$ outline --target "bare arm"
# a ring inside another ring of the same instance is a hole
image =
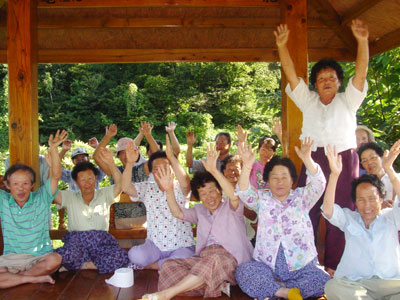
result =
[[[193,131],[190,131],[186,133],[187,146],[186,159],[186,165],[188,168],[192,168],[193,164],[193,156],[192,151],[193,153],[193,147],[196,141],[197,137],[195,136]]]
[[[48,162],[50,169],[50,179],[51,193],[54,194],[56,193],[58,187],[58,183],[61,177],[62,173],[61,161],[59,156],[57,147],[67,139],[67,133],[64,129],[63,131],[58,130],[54,136],[51,134],[48,141],[49,146],[49,150],[48,155],[49,155]]]
[[[363,90],[364,85],[366,78],[368,69],[369,53],[369,48],[368,41],[369,33],[367,25],[360,20],[356,19],[352,21],[351,29],[353,34],[357,41],[357,54],[355,68],[355,75],[352,81],[354,87],[361,91]]]
[[[291,58],[287,47],[287,43],[289,35],[289,30],[286,24],[280,24],[274,32],[276,39],[276,46],[277,44],[282,70],[283,70],[290,85],[291,90],[294,90],[297,86],[299,82],[296,72],[294,64]]]
[[[174,191],[174,185],[173,181],[174,175],[169,167],[165,166],[165,167],[159,169],[159,172],[155,173],[154,175],[157,179],[159,183],[160,189],[166,193],[167,202],[170,209],[172,215],[177,218],[179,219],[183,219],[184,218],[184,214],[180,206],[177,204]]]
[[[175,122],[169,122],[168,124],[165,128],[170,138],[173,152],[178,158],[180,151],[180,145],[178,140],[175,134],[176,124]]]
[[[301,141],[301,146],[300,150],[297,146],[295,146],[295,150],[297,154],[302,160],[306,168],[311,175],[313,175],[317,173],[317,165],[314,161],[311,156],[311,151],[314,144],[314,141],[310,139],[312,138],[306,137],[305,139]]]
[[[136,136],[134,140],[134,144],[138,147],[139,147],[142,141],[144,136],[142,132],[140,130],[137,136]]]
[[[137,160],[139,153],[139,149],[132,143],[134,142],[129,142],[126,151],[127,162],[122,176],[122,191],[133,197],[137,197],[137,192],[133,183],[132,182],[132,169],[136,160]]]
[[[395,142],[395,144],[391,147],[390,151],[386,150],[383,157],[382,158],[382,165],[385,171],[388,175],[390,179],[393,186],[394,191],[400,200],[400,181],[393,168],[393,164],[397,158],[400,153],[400,139]]]
[[[151,130],[152,132],[153,127],[150,123],[146,122],[142,122],[141,125],[140,131],[144,136],[149,144],[150,148],[150,149],[152,152],[153,153],[158,151],[163,149],[160,149],[157,143],[152,135]]]
[[[171,144],[167,133],[166,135],[166,151],[167,157],[174,171],[180,185],[180,187],[184,196],[188,195],[190,191],[190,179],[188,175],[175,156],[173,152]]]
[[[334,207],[335,197],[335,193],[338,179],[342,170],[342,160],[341,156],[337,154],[336,146],[332,149],[329,144],[326,148],[326,153],[331,171],[328,182],[325,192],[322,209],[323,212],[328,219],[332,218]]]
[[[97,164],[104,172],[107,176],[111,176],[111,170],[109,169],[107,164],[103,161],[102,160],[99,153],[99,148],[103,147],[104,148],[106,147],[112,138],[113,137],[117,134],[117,127],[114,123],[109,126],[104,128],[106,132],[104,137],[103,138],[100,142],[93,155],[93,157]]]
[[[99,154],[101,159],[108,167],[111,172],[114,182],[113,193],[114,191],[114,198],[115,198],[120,195],[120,194],[122,190],[122,177],[120,172],[116,166],[114,162],[113,155],[112,151],[104,147],[99,148]]]
[[[67,152],[71,149],[72,143],[72,141],[68,140],[64,141],[64,142],[62,146],[62,149],[59,154],[60,159],[61,161],[64,157],[66,153]]]
[[[251,145],[248,146],[245,142],[243,145],[239,145],[238,150],[238,154],[241,156],[243,163],[242,171],[238,181],[238,185],[240,190],[243,191],[247,190],[249,187],[250,175],[252,167],[256,158],[256,151],[252,151],[252,149]]]
[[[237,210],[239,203],[239,198],[234,195],[234,187],[222,173],[216,167],[217,163],[217,159],[219,155],[219,151],[216,151],[215,144],[214,146],[210,144],[207,148],[207,159],[202,159],[202,163],[204,167],[208,172],[212,174],[214,178],[218,181],[223,190],[228,196],[230,200],[231,206],[234,210]]]

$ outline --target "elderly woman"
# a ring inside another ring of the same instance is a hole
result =
[[[62,264],[64,268],[68,270],[91,269],[98,269],[99,273],[110,273],[119,268],[126,266],[129,262],[127,252],[119,247],[115,238],[108,233],[109,223],[109,214],[110,206],[119,199],[118,197],[121,192],[121,175],[114,163],[112,152],[103,147],[100,151],[100,157],[110,170],[115,181],[115,184],[104,188],[96,189],[98,170],[91,162],[83,162],[78,164],[74,167],[71,175],[80,189],[77,191],[68,190],[59,192],[54,201],[54,202],[62,207],[67,209],[69,220],[68,225],[69,231],[62,239],[65,245],[55,251],[62,256]]]
[[[289,31],[286,25],[280,25],[275,32],[276,40],[282,68],[289,83],[285,91],[303,113],[303,124],[300,139],[310,137],[316,142],[313,151],[313,158],[321,167],[326,178],[330,175],[329,165],[324,152],[324,147],[328,145],[336,145],[343,158],[345,168],[340,176],[339,189],[335,200],[340,206],[354,209],[354,205],[349,199],[351,189],[350,182],[359,176],[359,163],[356,151],[356,113],[367,93],[367,84],[366,80],[369,56],[368,41],[369,32],[367,26],[360,20],[352,20],[351,31],[357,42],[357,54],[355,68],[355,75],[350,80],[344,92],[338,92],[343,80],[343,71],[340,65],[333,59],[323,59],[314,65],[311,71],[310,81],[317,91],[311,91],[305,82],[297,75],[287,47]],[[327,231],[325,241],[325,254],[324,263],[327,270],[333,275],[344,249],[344,234],[334,226],[327,224]],[[319,208],[322,203],[322,197],[310,212],[310,217],[316,234],[318,228],[321,212]],[[305,168],[303,166],[297,186],[305,186]]]
[[[371,174],[375,175],[383,182],[384,186],[384,198],[383,207],[392,207],[393,202],[395,197],[394,188],[391,181],[389,175],[385,171],[382,163],[384,152],[382,148],[378,144],[371,142],[372,143],[367,143],[361,146],[358,152],[360,159],[362,168],[366,171],[367,174]],[[395,173],[398,178],[399,174]]]
[[[358,211],[352,211],[334,204],[335,192],[339,176],[342,169],[342,160],[335,150],[328,147],[327,154],[331,169],[331,173],[325,194],[322,209],[326,219],[345,233],[346,242],[344,252],[333,279],[327,282],[325,289],[326,295],[329,300],[342,299],[350,300],[355,299],[400,299],[400,248],[397,234],[400,229],[400,215],[398,199],[392,208],[381,209],[383,200],[383,183],[374,175],[364,175],[352,182],[352,197]],[[400,195],[400,181],[394,171],[392,166],[400,151],[400,140],[398,140],[389,151],[385,151],[382,161],[383,167],[391,180],[397,194]]]
[[[375,138],[373,133],[371,129],[364,125],[358,125],[356,129],[356,137],[357,149],[358,149],[364,144],[372,142],[375,142]]]
[[[186,259],[175,259],[166,261],[162,267],[158,286],[159,290],[156,294],[144,295],[143,298],[164,300],[173,298],[175,295],[182,294],[189,296],[202,295],[206,298],[219,297],[222,289],[226,290],[226,282],[236,284],[234,273],[237,265],[249,261],[252,254],[253,248],[246,236],[243,214],[243,204],[239,200],[227,199],[222,196],[221,184],[228,194],[233,194],[233,187],[217,169],[217,163],[218,153],[210,147],[207,153],[207,161],[201,160],[207,172],[196,173],[191,181],[191,189],[196,199],[200,200],[202,204],[197,204],[192,208],[182,208],[177,204],[173,190],[173,175],[167,168],[155,175],[162,184],[163,188],[167,195],[168,204],[173,215],[177,218],[197,224],[197,236],[196,253],[194,257]],[[168,156],[170,160],[175,159],[170,151]]]
[[[295,300],[311,297],[317,297],[323,294],[325,284],[330,278],[328,274],[321,269],[318,263],[312,227],[308,213],[318,200],[324,191],[326,181],[321,169],[311,158],[311,149],[314,144],[308,137],[302,141],[301,149],[295,148],[298,155],[306,166],[308,175],[306,187],[294,189],[290,189],[297,178],[295,166],[289,158],[283,158],[276,156],[266,165],[264,172],[264,179],[270,186],[270,191],[257,190],[249,184],[249,174],[257,154],[245,145],[239,146],[239,153],[242,157],[244,166],[238,184],[238,195],[243,202],[258,212],[257,240],[252,261],[239,265],[236,272],[236,279],[241,289],[250,296],[262,300],[271,297],[278,297]]]

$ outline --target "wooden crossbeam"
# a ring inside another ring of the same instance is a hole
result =
[[[314,7],[328,27],[332,29],[335,33],[352,53],[356,54],[357,49],[357,45],[355,39],[354,39],[350,29],[348,26],[342,25],[340,17],[332,6],[329,1],[323,0],[309,0],[310,4]]]
[[[348,24],[354,19],[359,18],[362,14],[368,10],[371,10],[374,6],[382,1],[383,0],[364,0],[359,2],[348,10],[342,17],[341,15],[341,24],[344,25]]]
[[[77,7],[132,7],[171,6],[182,6],[205,7],[225,6],[228,7],[254,7],[277,6],[279,5],[280,0],[38,0],[38,7],[42,8]]]
[[[370,56],[374,56],[385,51],[398,47],[400,43],[400,29],[398,29],[385,35],[377,40],[370,42]]]
[[[271,48],[231,49],[223,49],[218,49],[94,49],[77,49],[39,50],[38,55],[38,63],[113,63],[152,62],[159,62],[164,60],[166,62],[187,62],[210,61],[229,61],[228,59],[236,59],[231,61],[268,61],[266,62],[278,61],[277,51]],[[354,61],[354,54],[344,48],[332,49],[327,49],[313,48],[308,50],[309,58],[310,61],[317,61],[324,57],[341,58],[340,61]],[[0,63],[7,63],[7,55],[6,50],[0,50]],[[229,52],[229,58],[225,55]]]

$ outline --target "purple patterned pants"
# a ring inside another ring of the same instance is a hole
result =
[[[252,298],[263,299],[267,297],[272,297],[282,287],[281,282],[288,288],[296,288],[300,289],[301,294],[304,299],[310,297],[321,297],[324,293],[324,287],[330,276],[319,266],[316,258],[301,269],[293,271],[289,271],[282,246],[280,246],[277,257],[274,271],[265,263],[253,260],[249,262],[239,265],[235,274],[237,283],[244,292]]]
[[[55,250],[56,252],[62,256],[62,265],[68,270],[79,270],[84,262],[88,262],[91,261],[98,269],[99,273],[113,273],[117,268],[126,267],[129,263],[128,255],[125,250],[120,248],[116,240],[112,235],[105,231],[89,230],[91,231],[76,231],[68,232],[62,239],[64,246]]]

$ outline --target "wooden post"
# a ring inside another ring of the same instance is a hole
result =
[[[37,70],[37,4],[35,0],[8,0],[7,23],[7,52],[9,84],[9,135],[10,165],[17,163],[23,163],[33,167],[37,175],[36,186],[38,186],[39,181],[39,163],[38,156],[39,152],[38,139],[38,94],[37,83],[38,79]]]
[[[306,84],[308,81],[308,48],[307,25],[307,0],[287,0],[281,2],[281,22],[287,24],[290,31],[288,46],[290,54],[295,66],[297,75],[305,80]],[[299,175],[302,163],[298,157],[294,149],[294,145],[300,145],[299,138],[302,126],[302,113],[284,91],[287,84],[286,78],[282,70],[282,115],[283,137],[283,155],[290,157],[295,164]]]

